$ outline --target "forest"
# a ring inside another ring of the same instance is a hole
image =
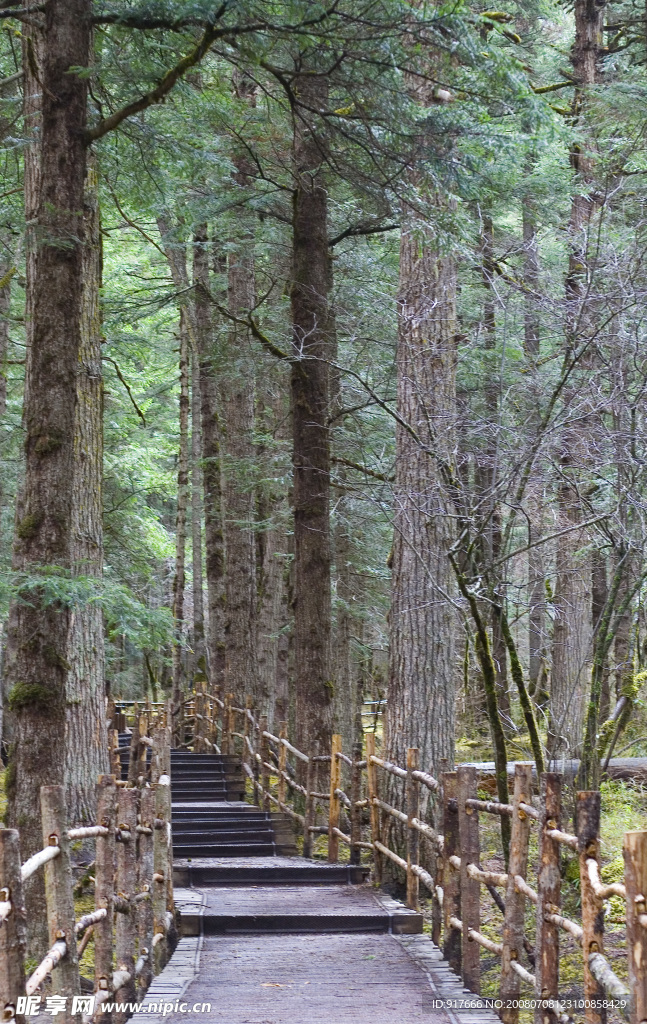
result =
[[[272,724],[286,721],[301,750],[328,752],[334,732],[349,750],[373,721],[388,761],[403,765],[414,746],[426,771],[439,775],[461,761],[494,761],[498,799],[508,801],[507,762],[571,766],[578,790],[598,790],[612,755],[647,753],[643,684],[647,678],[647,416],[647,219],[647,18],[635,0],[506,0],[496,11],[468,0],[0,0],[0,620],[2,643],[1,721],[8,824],[19,829],[26,854],[41,848],[40,785],[63,784],[74,823],[94,820],[96,776],[109,770],[105,700],[182,701],[197,678],[219,693],[247,694]]]

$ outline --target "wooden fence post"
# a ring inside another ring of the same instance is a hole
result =
[[[529,838],[531,819],[520,807],[521,803],[531,804],[532,795],[532,765],[515,764],[513,810],[503,933],[502,966],[500,988],[500,999],[511,1004],[518,1000],[520,989],[520,979],[511,966],[512,961],[521,962],[524,940],[525,896],[517,891],[514,880],[517,875],[525,879],[527,871]],[[500,1015],[504,1024],[519,1024],[519,1006],[504,1005]]]
[[[443,954],[451,969],[460,976],[462,969],[462,937],[460,931],[451,927],[450,918],[460,918],[461,906],[460,873],[450,862],[450,857],[460,856],[460,845],[458,815],[458,785],[456,772],[444,772],[442,776],[443,798],[443,822],[444,844],[442,861],[443,865]]]
[[[164,773],[163,768],[164,748],[166,740],[166,730],[161,720],[159,718],[153,725],[150,732],[153,743],[151,750],[150,785],[156,784],[160,776]]]
[[[216,745],[219,741],[219,747],[222,753],[223,752],[222,747],[224,731],[223,726],[222,709],[219,704],[214,701],[213,740]],[[219,700],[221,700],[221,687],[218,685],[213,688],[214,696]],[[220,732],[220,742],[219,740],[218,729]]]
[[[252,761],[254,800],[259,808],[263,807],[260,780],[260,764],[257,755],[260,749],[260,729],[257,720],[251,723],[250,732],[250,741],[253,752],[251,756]]]
[[[199,682],[194,682],[194,697],[193,699],[194,713],[193,748],[195,753],[203,753],[202,740],[202,723],[201,719],[202,711],[202,702]]]
[[[466,800],[477,798],[477,768],[464,766],[458,768],[457,775],[458,797],[458,817],[461,865],[460,872],[462,936],[462,976],[465,987],[478,995],[480,988],[480,946],[474,941],[469,939],[468,934],[469,929],[480,930],[480,882],[470,877],[467,870],[469,863],[478,867],[480,862],[479,833],[479,821],[477,811],[470,807],[466,807]]]
[[[417,829],[413,827],[411,820],[419,818],[420,808],[420,783],[414,778],[412,773],[419,769],[419,748],[408,748],[407,755],[406,801],[407,821],[407,908],[418,911],[419,895],[419,877],[413,872],[412,867],[418,865],[419,857],[420,834]]]
[[[171,760],[172,738],[172,734],[170,726],[167,726],[164,731],[164,740],[162,749],[163,753],[162,762],[163,774],[167,775],[170,780],[171,770]]]
[[[206,693],[205,707],[206,720],[205,727],[205,734],[210,743],[207,746],[207,753],[216,753],[217,736],[215,734],[215,725],[214,721],[215,711],[215,705],[209,692]]]
[[[142,999],[152,980],[153,938],[153,918],[152,895],[154,865],[153,860],[153,845],[155,810],[155,792],[147,785],[141,792],[139,823],[142,830],[138,833],[137,848],[137,893],[140,900],[137,905],[138,952],[140,957],[145,956],[147,960],[137,980],[138,998]]]
[[[304,858],[310,858],[312,854],[313,835],[311,828],[314,824],[314,799],[312,795],[316,777],[316,766],[311,757],[310,757],[307,764],[306,777],[306,787],[304,818],[304,839],[303,854]]]
[[[135,778],[136,785],[140,785],[140,779],[145,780],[147,776],[147,770],[148,746],[142,741],[147,737],[149,729],[149,717],[147,713],[141,713],[139,717],[138,724],[139,741],[138,748],[138,758],[136,780]]]
[[[606,995],[601,985],[590,972],[588,958],[591,953],[603,953],[604,935],[604,918],[603,903],[594,892],[588,873],[587,860],[592,859],[599,863],[600,802],[601,796],[599,791],[576,792],[576,818],[580,875],[582,925],[583,931],[582,944],[584,968],[584,976],[585,1018],[586,1024],[606,1024],[607,1014],[604,1004]]]
[[[229,694],[225,694],[223,698],[224,706],[222,709],[221,730],[221,753],[224,755],[228,755],[230,751],[229,722],[230,718],[229,710],[230,696]]]
[[[266,811],[270,811],[269,789],[270,791],[270,776],[269,769],[265,766],[269,763],[270,755],[270,750],[269,741],[264,734],[268,728],[268,720],[267,715],[261,715],[259,724],[261,765],[260,765],[262,796],[262,800],[261,807]]]
[[[556,840],[546,835],[546,830],[560,828],[561,808],[561,776],[555,773],[543,773],[541,780],[541,796],[539,848],[538,895],[536,922],[536,934],[535,993],[537,1001],[557,1000],[559,980],[559,931],[557,925],[544,919],[546,912],[558,913],[561,899],[560,846]],[[534,1013],[535,1024],[554,1024],[554,1014],[550,1010],[537,1004]]]
[[[287,786],[285,778],[282,773],[287,773],[287,749],[284,744],[280,744],[279,751],[279,772],[278,793],[279,805],[286,804],[287,790]],[[286,722],[280,722],[279,739],[287,739],[287,726]]]
[[[119,734],[117,729],[110,729],[109,734],[110,760],[111,773],[113,773],[116,779],[121,779],[122,772],[121,765],[121,761],[119,751]]]
[[[361,848],[359,844],[361,840],[361,808],[357,805],[361,799],[361,774],[362,770],[359,764],[362,758],[362,742],[356,742],[353,747],[353,762],[351,770],[351,783],[350,836],[351,840],[350,857],[350,864],[355,865],[361,864]]]
[[[153,857],[154,861],[153,886],[154,968],[155,974],[159,974],[168,960],[166,936],[167,930],[166,920],[169,864],[168,851],[169,843],[171,799],[170,786],[167,781],[160,781],[155,788],[155,825],[153,843]]]
[[[341,752],[342,744],[341,735],[335,733],[332,737],[331,748],[329,803],[328,842],[328,859],[332,864],[339,861],[339,839],[332,829],[339,829],[340,817],[340,801],[335,792],[340,789],[341,775],[341,761],[337,754]]]
[[[95,909],[106,908],[106,917],[94,925],[95,990],[108,987],[112,979],[113,967],[114,892],[115,880],[115,830],[117,814],[117,789],[114,775],[100,775],[97,784],[97,823],[108,829],[108,835],[96,837],[95,868]]]
[[[122,838],[117,844],[116,862],[117,866],[117,894],[120,900],[129,901],[126,913],[118,912],[115,931],[115,955],[117,971],[127,971],[130,975],[130,980],[115,993],[115,1001],[124,1002],[135,1002],[134,956],[136,932],[135,910],[136,904],[132,901],[136,891],[136,838],[138,791],[134,789],[120,789],[117,798],[117,819],[119,832]],[[122,1011],[115,1015],[117,1022],[125,1021],[128,1015]]]
[[[0,902],[11,902],[11,911],[0,927],[0,1021],[13,1020],[14,1016],[19,1024],[23,1024],[25,1017],[15,1013],[18,996],[24,995],[25,989],[24,961],[26,952],[26,922],[22,888],[19,831],[11,829],[0,829]]]
[[[228,718],[227,722],[228,744],[228,754],[235,754],[236,750],[235,736],[233,735],[236,730],[236,713],[234,709],[234,702],[235,696],[232,692],[227,695],[228,701]],[[267,723],[265,727],[267,730]]]
[[[245,704],[245,712],[243,718],[243,736],[244,736],[241,757],[243,764],[248,764],[249,770],[253,775],[253,769],[252,758],[250,755],[250,735],[252,732],[250,720],[252,701],[252,697],[246,697]]]
[[[44,846],[59,846],[60,854],[45,865],[45,882],[48,928],[50,947],[60,938],[65,938],[67,953],[52,972],[54,992],[58,995],[67,997],[67,1005],[61,1017],[61,1024],[80,1020],[80,1015],[71,1013],[72,997],[80,992],[80,983],[75,928],[75,918],[72,870],[69,855],[68,827],[64,791],[63,786],[42,786],[40,792],[43,842]]]
[[[630,831],[625,834],[623,849],[625,868],[626,904],[626,916],[627,924],[626,937],[629,971],[629,987],[632,993],[631,1024],[646,1024],[647,1016],[647,930],[639,919],[647,913],[647,831]]]
[[[375,754],[375,733],[366,733],[366,750],[368,797],[370,813],[371,831],[371,843],[381,842],[379,808],[374,802],[378,797],[377,766],[370,760]],[[375,884],[380,884],[382,880],[382,856],[375,847],[373,851],[374,878]]]

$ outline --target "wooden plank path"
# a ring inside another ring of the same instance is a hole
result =
[[[422,934],[422,916],[364,882],[365,869],[277,854],[281,844],[272,841],[270,819],[254,824],[259,812],[249,805],[224,800],[207,802],[203,796],[208,759],[199,760],[200,776],[191,777],[191,759],[184,754],[177,773],[183,776],[181,798],[172,805],[178,810],[179,827],[173,826],[174,846],[178,838],[185,852],[194,842],[195,856],[183,855],[174,862],[175,903],[181,914],[181,940],[169,963],[149,988],[143,1009],[133,1016],[134,1024],[207,1024],[439,1024],[496,1024],[495,1012],[474,1006],[475,997],[465,991],[427,935]],[[207,845],[194,826],[207,821],[211,846],[222,847],[219,836],[228,836],[228,856],[201,856]],[[246,848],[258,846],[260,855],[238,856],[243,829]],[[272,857],[260,852],[269,844],[277,852]],[[471,1006],[453,1008],[460,1000],[470,1001]]]
[[[387,933],[337,934],[253,934],[183,938],[165,970],[154,980],[146,998],[146,1005],[157,1004],[157,1013],[146,1010],[134,1015],[133,1024],[168,1021],[172,1024],[204,1024],[205,1020],[228,1024],[493,1024],[499,1019],[490,1010],[438,1008],[440,1000],[475,999],[464,991],[427,936],[395,936]],[[189,1012],[164,1011],[159,1004],[184,1002]]]

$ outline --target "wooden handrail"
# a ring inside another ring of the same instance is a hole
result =
[[[515,768],[515,796],[507,803],[483,798],[477,790],[478,775],[473,766],[458,769],[459,786],[451,784],[452,773],[445,773],[440,781],[418,764],[415,748],[408,749],[406,766],[393,763],[375,749],[375,734],[366,734],[365,760],[361,745],[344,752],[336,735],[329,755],[302,751],[289,741],[285,727],[266,725],[252,713],[250,702],[238,702],[248,724],[242,734],[229,732],[229,736],[242,739],[244,772],[254,785],[255,799],[263,806],[274,806],[289,815],[304,835],[304,855],[310,856],[313,837],[328,834],[328,859],[337,860],[339,842],[351,848],[351,863],[358,864],[365,851],[372,853],[373,880],[379,883],[386,860],[407,878],[407,906],[417,908],[419,883],[423,884],[432,897],[432,935],[441,942],[441,908],[445,918],[445,951],[452,967],[462,973],[464,986],[478,990],[479,947],[501,958],[501,987],[508,1004],[502,1013],[503,1024],[518,1024],[517,1005],[521,984],[536,986],[554,1002],[557,1020],[565,1022],[568,1018],[557,997],[558,934],[566,932],[581,943],[591,926],[571,920],[562,913],[559,886],[559,847],[565,845],[579,855],[589,893],[598,903],[613,897],[630,899],[631,888],[619,882],[606,883],[602,881],[597,857],[587,856],[578,837],[560,827],[560,791],[551,774],[540,777],[549,781],[539,802],[533,794],[532,765],[519,763]],[[478,816],[480,812],[511,819],[510,871],[489,870],[480,865]],[[495,941],[482,933],[479,923],[480,893],[487,891],[504,913],[503,932]],[[543,951],[534,974],[519,961],[533,947],[523,931],[528,902],[536,908],[538,950]],[[541,852],[536,888],[527,881],[529,832],[537,821]],[[602,957],[587,968],[607,993],[618,980]],[[632,918],[634,933],[643,935],[647,951],[647,902],[638,904]],[[433,819],[420,812],[422,787],[438,797],[440,809],[432,797]],[[323,764],[329,764],[329,792],[322,792],[318,780]],[[382,772],[401,780],[405,786],[387,789]],[[328,805],[327,818],[315,820],[315,806],[323,802]],[[424,866],[420,863],[419,838],[430,844]],[[370,812],[370,842],[366,841],[367,818],[361,819],[364,807]],[[645,846],[645,891],[647,887],[647,839]],[[586,1015],[586,1024],[593,1024],[593,1016]],[[295,768],[290,756],[302,763]],[[431,826],[435,819],[442,830]],[[548,945],[553,952],[542,955]],[[505,890],[503,900],[496,890]]]

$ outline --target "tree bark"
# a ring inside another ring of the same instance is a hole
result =
[[[205,641],[202,540],[202,480],[201,461],[202,453],[200,371],[197,342],[191,348],[191,496],[192,522],[192,561],[193,583],[193,649],[196,666],[200,665],[205,656],[204,645]]]
[[[361,624],[356,613],[357,586],[353,573],[353,539],[347,518],[351,513],[346,499],[342,496],[335,505],[337,515],[334,528],[334,546],[337,608],[335,627],[335,730],[341,734],[344,751],[351,751],[357,737],[356,732],[358,705],[358,661],[353,657],[352,636],[361,632]]]
[[[7,357],[9,338],[9,315],[11,299],[11,282],[14,271],[8,253],[0,255],[0,419],[4,419],[6,413],[7,395],[7,382],[5,374],[5,362]],[[2,661],[0,656],[0,749],[8,737],[5,733],[4,704],[4,695],[5,685]],[[0,480],[0,510],[3,504],[3,484]],[[3,629],[0,635],[0,641],[3,645]]]
[[[607,561],[604,553],[596,549],[592,553],[592,586],[591,597],[592,611],[593,641],[595,645],[608,596]],[[608,717],[610,705],[609,670],[607,658],[602,669],[600,708],[600,714],[602,722]],[[615,648],[616,658],[618,654],[618,633],[616,633]]]
[[[88,67],[91,7],[89,0],[51,0],[46,9],[41,83],[42,95],[40,162],[41,178],[36,229],[37,251],[29,306],[31,325],[24,407],[25,443],[25,477],[15,528],[13,565],[16,570],[31,574],[47,569],[69,573],[73,565],[74,438],[78,364],[81,341],[81,312],[83,281],[83,215],[86,156],[85,142],[87,79],[69,71],[69,67]],[[40,785],[64,784],[66,705],[71,608],[65,600],[48,602],[41,591],[31,589],[26,602],[14,604],[9,627],[7,669],[15,733],[10,765],[9,818],[12,826],[21,828],[21,855],[26,858],[41,846]],[[42,916],[42,884],[26,884],[27,921],[33,926]],[[43,937],[32,934],[32,951]]]
[[[416,432],[419,442],[400,423],[396,428],[396,470],[388,706],[388,758],[396,763],[405,764],[407,747],[419,747],[421,766],[434,775],[454,765],[454,616],[449,600],[454,588],[447,553],[453,541],[452,519],[447,513],[447,500],[438,464],[447,460],[453,446],[455,417],[456,269],[450,256],[441,256],[434,242],[431,229],[409,209],[404,211],[400,250],[399,324],[397,358],[398,415]]]
[[[217,405],[217,385],[214,368],[212,309],[209,294],[208,238],[206,225],[201,225],[195,232],[193,254],[193,279],[195,290],[196,343],[198,348],[201,419],[205,536],[205,566],[207,589],[208,623],[207,654],[210,679],[213,685],[224,686],[224,546],[222,512],[222,491],[220,445],[220,429]]]
[[[222,418],[223,481],[225,545],[225,687],[227,692],[257,694],[256,641],[256,604],[255,493],[253,482],[255,370],[252,355],[250,331],[244,326],[236,323],[230,330],[227,345],[226,363],[220,378]],[[228,257],[228,309],[232,315],[242,319],[254,308],[255,286],[251,234],[232,245]]]
[[[482,265],[482,278],[485,291],[485,298],[483,312],[484,340],[486,380],[485,401],[488,418],[483,467],[480,474],[482,487],[481,512],[484,522],[483,536],[481,540],[487,567],[496,563],[501,551],[501,515],[497,493],[498,487],[499,430],[498,425],[499,396],[498,369],[496,362],[496,314],[493,290],[494,266],[494,230],[492,218],[488,212],[483,217],[481,241]],[[504,729],[509,733],[513,726],[508,685],[506,645],[502,635],[499,617],[492,608],[489,616],[492,630],[492,656],[496,672],[497,700]],[[505,604],[504,586],[495,577],[493,584],[499,603]]]
[[[286,526],[289,510],[285,488],[281,449],[289,439],[290,424],[286,405],[288,386],[283,365],[278,365],[269,379],[259,380],[257,418],[259,435],[269,440],[260,442],[257,453],[260,481],[257,490],[257,563],[258,597],[257,662],[259,707],[267,708],[269,728],[277,721],[285,721],[287,709],[284,676],[285,633],[289,624],[286,588],[286,574],[289,570],[287,549],[288,545]]]
[[[186,310],[181,306],[180,313],[180,354],[179,361],[180,383],[179,406],[179,447],[177,487],[176,539],[175,569],[173,583],[173,616],[175,628],[173,655],[172,698],[174,708],[178,707],[184,693],[183,648],[184,602],[186,579],[185,561],[188,495],[188,464],[189,458],[188,439],[189,399],[189,333]]]
[[[592,656],[591,585],[591,566],[589,557],[581,552],[587,540],[580,530],[572,529],[559,538],[557,549],[557,577],[555,593],[556,617],[553,638],[553,662],[551,696],[551,733],[548,744],[552,755],[576,756],[580,751],[583,734],[583,717]],[[571,150],[571,165],[578,178],[571,206],[569,233],[570,254],[566,286],[566,353],[575,353],[583,337],[592,326],[592,313],[590,296],[588,240],[590,226],[596,203],[589,188],[583,187],[592,182],[592,157],[577,143]],[[586,89],[594,85],[598,78],[597,64],[603,42],[604,5],[577,0],[575,7],[575,38],[572,54],[575,84],[574,113],[581,113]],[[593,425],[580,414],[575,425],[567,426],[561,440],[561,480],[557,497],[561,527],[576,527],[583,518],[578,485],[578,467],[587,465],[589,460],[587,435]],[[572,387],[566,401],[574,402],[578,396]]]
[[[101,317],[99,301],[102,272],[101,228],[96,166],[91,158],[86,181],[84,213],[83,284],[81,312],[81,339],[77,377],[74,437],[74,480],[71,555],[73,573],[100,580],[103,572],[102,486],[103,476],[103,390],[101,364]],[[104,632],[102,608],[97,602],[90,602],[72,609],[69,640],[66,725],[65,783],[68,820],[73,825],[94,822],[96,805],[96,781],[99,775],[109,773],[104,670]]]
[[[311,753],[329,751],[332,732],[333,688],[331,676],[331,563],[329,518],[330,458],[328,425],[330,352],[328,294],[331,282],[327,227],[327,197],[320,140],[316,137],[313,112],[327,109],[328,83],[324,75],[299,75],[294,85],[302,105],[295,110],[294,138],[293,264],[291,298],[293,359],[291,377],[291,396],[293,427],[294,508],[294,651],[297,746]]]
[[[523,275],[525,290],[524,313],[524,352],[532,378],[529,397],[530,422],[534,428],[538,425],[540,413],[540,389],[536,366],[540,351],[540,325],[535,294],[539,284],[539,259],[535,210],[532,194],[526,193],[522,203],[522,222],[524,253]],[[529,609],[528,632],[529,658],[529,692],[540,706],[544,700],[542,677],[545,670],[547,650],[547,639],[545,633],[546,610],[545,577],[545,551],[538,545],[528,551],[528,595]],[[534,543],[542,536],[543,518],[541,480],[539,486],[533,489],[530,496],[531,508],[529,523],[529,543]]]
[[[9,316],[11,300],[11,282],[14,272],[10,259],[3,253],[0,257],[0,417],[4,417],[6,412],[7,394],[7,385],[5,365],[8,351],[9,335]],[[0,497],[2,492],[0,482]]]

